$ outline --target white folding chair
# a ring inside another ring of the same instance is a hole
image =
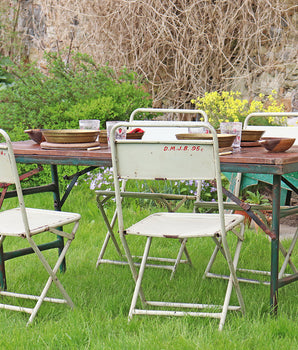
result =
[[[19,178],[11,141],[7,133],[0,128],[0,133],[6,141],[0,144],[0,182],[15,185],[17,193],[19,206],[15,208],[0,211],[0,248],[1,252],[2,268],[4,268],[3,253],[3,244],[6,237],[10,237],[19,238],[25,240],[29,243],[30,252],[35,253],[48,273],[49,277],[40,295],[39,296],[20,293],[10,292],[6,290],[6,282],[5,271],[3,274],[5,280],[1,282],[4,286],[0,293],[4,297],[9,297],[27,299],[36,301],[35,306],[30,308],[16,305],[1,303],[0,308],[5,309],[24,312],[31,315],[26,325],[32,323],[43,301],[58,303],[67,303],[72,309],[74,305],[71,299],[58,279],[56,274],[66,254],[78,228],[81,216],[75,213],[63,212],[25,207],[24,200]],[[33,239],[34,236],[44,232],[50,232],[66,239],[64,246],[53,269],[42,253],[40,248]],[[53,298],[46,296],[53,281],[63,295],[63,299]],[[69,233],[63,231],[61,226],[72,224],[72,231]],[[37,270],[34,269],[34,275]]]
[[[223,328],[228,310],[240,310],[244,314],[244,304],[235,271],[237,266],[244,234],[243,216],[235,214],[224,214],[218,146],[216,131],[206,123],[199,123],[203,127],[207,128],[212,132],[213,140],[175,140],[169,141],[115,140],[115,126],[112,130],[111,145],[119,233],[135,283],[135,287],[129,313],[129,320],[135,315],[157,315],[180,316],[186,315],[216,318],[220,319],[219,330]],[[182,241],[178,257],[178,262],[188,239],[203,237],[212,238],[224,256],[230,275],[222,305],[201,304],[178,302],[156,301],[148,301],[145,297],[142,286],[142,282],[151,243],[153,238],[177,239]],[[218,193],[218,213],[177,213],[161,212],[150,215],[127,228],[122,208],[122,200],[119,179],[129,180],[134,179],[156,180],[161,179],[178,180],[216,180]],[[148,237],[138,273],[132,258],[126,238],[127,235]],[[237,239],[237,243],[233,260],[226,235],[227,231],[232,231]],[[239,304],[235,306],[230,305],[230,298],[234,285]],[[155,127],[168,127],[168,123],[147,122],[142,126]],[[181,122],[174,125],[180,127],[195,127],[198,123],[188,122],[190,123]],[[121,123],[122,126],[131,127],[137,127],[141,123]],[[136,307],[139,295],[143,308]],[[195,312],[186,311],[194,308]],[[239,231],[235,230],[236,226],[240,227]]]
[[[284,137],[288,136],[293,137],[297,137],[298,128],[294,127],[278,126],[272,126],[268,127],[260,126],[250,126],[248,122],[255,117],[293,117],[298,115],[298,112],[256,112],[249,115],[245,118],[243,129],[256,130],[261,130],[265,129],[265,133],[264,136],[279,137]],[[296,267],[292,261],[291,257],[295,247],[296,242],[298,238],[298,227],[294,234],[288,250],[279,241],[279,248],[284,258],[284,260],[280,269],[278,277],[279,279],[290,276],[291,274],[286,273],[286,269],[289,265],[294,274],[298,272]],[[206,268],[205,273],[205,277],[229,279],[229,276],[219,274],[211,272],[212,266],[219,251],[218,247],[215,247],[214,251]],[[270,276],[270,271],[266,271],[240,267],[236,270],[242,273],[248,273],[266,276]],[[238,277],[239,282],[245,282],[255,284],[271,285],[269,280],[263,280],[252,278],[242,277]],[[297,214],[298,206],[292,207],[287,207],[283,206],[281,209],[281,217],[285,217],[289,215]],[[235,179],[234,189],[233,193],[239,197],[240,191],[242,174],[237,172]],[[260,205],[251,205],[252,209],[256,207],[260,210]],[[295,142],[298,143],[298,137]]]
[[[114,197],[115,193],[112,191],[106,191],[102,190],[97,192],[97,204],[108,230],[97,260],[96,267],[103,263],[119,265],[124,265],[128,264],[127,259],[124,257],[113,231],[114,226],[117,218],[117,211],[116,209],[110,222],[104,209],[104,205],[109,199]],[[141,108],[138,108],[131,113],[130,118],[130,122],[133,122],[138,114],[154,114],[158,115],[162,114],[164,116],[169,114],[176,115],[192,115],[196,120],[200,114],[200,117],[206,122],[208,122],[207,114],[201,110],[175,109]],[[185,201],[190,198],[194,199],[194,196],[175,195],[169,194],[143,193],[137,193],[138,198],[146,198],[162,202],[168,209],[171,212],[178,210]],[[163,128],[161,133],[155,128],[146,128],[144,123],[142,121],[140,127],[146,129],[144,137],[148,140],[155,140],[161,138],[170,140],[175,138],[175,133],[180,129],[175,127],[175,123],[168,123],[168,128]],[[157,268],[166,269],[172,271],[170,279],[172,279],[176,271],[178,263],[177,258],[165,257],[161,257],[149,256],[147,266]],[[108,259],[104,258],[108,244],[111,239],[119,258],[118,260]],[[186,259],[179,259],[179,263],[192,265],[190,256],[185,245],[184,246],[183,253]],[[122,196],[128,197],[137,194],[132,194],[128,192],[124,193],[126,190],[126,183],[124,180],[121,188]],[[169,203],[174,200],[177,203],[175,207]],[[182,132],[187,132],[187,127],[185,124]],[[135,260],[142,258],[139,256],[134,256]],[[140,265],[137,261],[136,265]]]

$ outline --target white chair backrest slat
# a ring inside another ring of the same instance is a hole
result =
[[[215,168],[215,162],[213,148],[213,144],[202,144],[198,141],[195,143],[186,143],[177,140],[176,142],[161,142],[157,143],[145,142],[130,142],[126,141],[117,145],[118,175],[124,179],[141,179],[154,180],[158,179],[173,180],[184,180],[189,179],[196,180],[200,179],[205,180],[215,179],[216,175]]]
[[[10,155],[7,148],[1,147],[0,148],[0,183],[8,183],[12,184],[15,183],[15,175],[12,170],[10,158]]]

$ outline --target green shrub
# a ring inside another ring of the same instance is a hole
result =
[[[69,62],[65,63],[61,56],[55,53],[46,53],[46,72],[41,71],[36,63],[29,64],[25,63],[16,64],[6,58],[0,61],[0,76],[9,77],[10,85],[6,84],[4,89],[0,90],[0,127],[7,131],[13,141],[29,139],[24,130],[32,128],[61,129],[79,128],[79,119],[101,119],[101,128],[105,128],[106,119],[115,120],[128,120],[132,111],[137,108],[151,106],[151,99],[143,87],[141,80],[134,72],[130,72],[125,68],[118,74],[108,66],[98,67],[89,56],[78,53],[71,55]],[[41,183],[50,177],[48,167],[46,171],[35,177],[35,184]],[[59,167],[63,174],[68,174],[74,171],[74,167]],[[19,171],[23,173],[29,170],[27,164],[19,166]]]
[[[90,57],[79,53],[72,56],[67,64],[63,60],[58,54],[49,53],[45,55],[47,62],[47,71],[45,75],[35,64],[23,64],[18,65],[6,62],[6,66],[2,66],[2,71],[6,67],[6,72],[11,72],[15,79],[15,83],[0,92],[0,117],[1,127],[23,139],[27,137],[22,135],[23,129],[34,128],[78,128],[78,119],[101,119],[103,127],[106,119],[127,120],[134,109],[141,107],[147,107],[151,105],[149,94],[145,92],[137,75],[124,69],[117,75],[109,66],[97,67]]]
[[[12,84],[14,80],[12,74],[10,73],[6,70],[2,68],[2,65],[5,65],[8,61],[9,60],[5,57],[2,57],[0,54],[0,90],[4,89],[8,86]]]

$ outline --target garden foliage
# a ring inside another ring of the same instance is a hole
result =
[[[29,139],[24,130],[33,128],[54,129],[79,129],[79,119],[101,119],[101,129],[105,129],[105,120],[128,120],[132,111],[137,108],[151,106],[151,99],[143,87],[141,80],[135,73],[123,68],[118,74],[111,68],[107,66],[97,66],[89,56],[78,53],[71,56],[67,63],[63,60],[61,55],[56,53],[46,53],[45,58],[47,63],[44,72],[35,63],[31,64],[26,63],[16,64],[5,58],[1,67],[0,74],[9,84],[2,84],[0,91],[0,127],[8,132],[13,141]],[[37,183],[45,176],[49,176],[49,170],[35,177]],[[19,165],[20,172],[27,171],[28,166]],[[74,170],[64,166],[62,170],[65,174]]]
[[[203,97],[199,97],[191,101],[197,109],[203,110],[207,113],[209,122],[216,128],[219,128],[221,122],[243,122],[248,114],[256,112],[280,112],[284,111],[284,106],[277,103],[276,96],[276,91],[273,91],[268,97],[261,93],[256,99],[249,101],[246,99],[241,99],[241,93],[232,91],[224,91],[220,93],[216,91],[211,92],[206,92]],[[254,123],[260,125],[266,125],[283,123],[284,122],[283,118],[265,117],[258,117],[254,119]]]
[[[7,70],[14,76],[14,83],[0,91],[0,119],[1,127],[10,133],[13,140],[25,139],[24,130],[31,128],[60,129],[71,128],[78,128],[79,119],[101,119],[101,128],[105,128],[105,120],[127,120],[131,112],[138,107],[147,107],[151,105],[149,95],[143,88],[140,80],[134,72],[130,72],[124,69],[118,74],[108,66],[98,67],[89,56],[78,53],[72,56],[68,63],[64,62],[60,55],[56,53],[46,53],[45,56],[47,64],[45,73],[38,68],[36,64],[23,64],[18,65],[11,63]]]

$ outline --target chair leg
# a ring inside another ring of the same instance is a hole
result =
[[[241,291],[240,290],[239,280],[236,275],[237,267],[240,256],[240,253],[243,242],[243,240],[239,239],[238,240],[234,256],[233,264],[234,270],[233,268],[234,273],[234,277],[233,281],[235,288],[238,300],[243,314],[245,313],[245,306]]]
[[[177,267],[180,262],[183,252],[185,252],[186,248],[187,239],[184,239],[180,241],[181,246],[180,247],[177,258],[174,264],[170,278],[171,281],[172,279],[173,278],[176,271]]]
[[[135,282],[135,284],[138,278],[138,275],[131,253],[124,235],[120,235],[120,236],[122,243],[130,269],[132,273],[133,278]],[[139,291],[139,293],[142,304],[145,304],[146,302],[144,294],[142,289],[140,286]]]
[[[141,264],[139,271],[139,273],[136,281],[135,288],[132,299],[131,305],[130,307],[128,319],[131,320],[134,313],[135,308],[138,296],[140,292],[141,285],[144,272],[146,265],[146,263],[148,256],[152,240],[152,237],[147,237],[147,239]]]
[[[244,315],[245,311],[245,307],[244,302],[237,277],[236,274],[236,270],[240,255],[240,252],[242,244],[242,240],[238,239],[237,245],[234,256],[233,262],[231,265],[231,261],[228,257],[227,261],[230,269],[230,274],[227,288],[221,316],[219,326],[219,330],[222,330],[224,325],[227,314],[229,304],[233,285],[234,285],[238,300],[241,310]],[[226,251],[226,256],[229,257],[230,255],[228,251]]]
[[[53,281],[57,287],[60,291],[64,298],[64,302],[65,302],[72,308],[74,308],[74,304],[59,280],[56,275],[57,272],[61,264],[72,241],[73,240],[67,240],[67,241],[53,269],[52,269],[35,243],[31,238],[30,243],[32,247],[50,276],[48,279],[46,284],[34,308],[33,309],[27,324],[28,325],[32,323],[41,305],[44,300],[49,289]]]
[[[288,264],[289,264],[291,268],[294,273],[297,273],[297,270],[295,266],[290,259],[292,252],[295,246],[296,242],[298,238],[298,227],[293,238],[290,246],[288,250],[288,252],[286,252],[285,248],[280,244],[280,249],[285,258],[284,262],[280,270],[278,278],[282,278],[284,274],[286,268]]]
[[[100,201],[97,201],[97,205],[100,210],[101,213],[105,223],[108,229],[104,242],[99,255],[96,263],[96,267],[98,267],[102,261],[110,238],[112,238],[114,245],[118,254],[122,259],[123,255],[116,239],[113,230],[113,228],[115,224],[117,216],[117,211],[115,210],[110,224],[102,204]]]
[[[3,244],[5,237],[6,236],[0,236],[0,289],[2,290],[6,290],[7,288],[6,276],[5,269],[5,262],[4,257]]]
[[[223,249],[221,242],[221,239],[218,239],[214,237],[212,237],[216,245],[208,263],[204,273],[203,278],[207,277],[211,277],[215,275],[211,273],[210,272],[210,271],[212,267],[218,253],[220,251],[225,259],[226,259],[224,250]]]
[[[187,263],[191,266],[193,266],[192,263],[190,256],[190,255],[187,249],[186,244],[185,244],[184,248],[184,252],[186,259]],[[184,241],[182,240],[180,240],[180,243]]]
[[[99,266],[102,260],[106,250],[110,237],[109,233],[107,233],[105,237],[104,242],[101,248],[96,264],[96,269]]]

